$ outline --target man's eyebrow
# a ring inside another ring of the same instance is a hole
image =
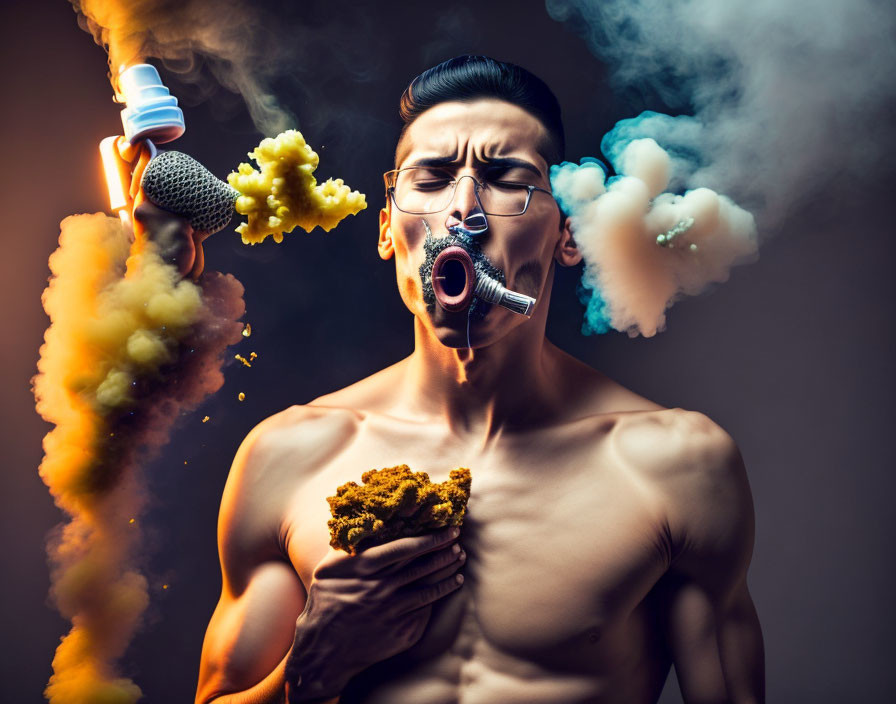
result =
[[[425,157],[416,160],[405,166],[441,167],[450,165],[456,162],[456,157],[452,156],[444,156],[442,157]]]
[[[519,167],[530,171],[539,176],[543,175],[541,171],[532,163],[522,159],[511,157],[496,157],[494,158],[488,158],[482,162],[487,168],[504,168]],[[423,157],[412,162],[407,166],[444,167],[457,163],[456,156],[443,156],[441,157]]]
[[[484,162],[488,167],[509,168],[516,167],[528,170],[539,176],[543,175],[537,166],[525,160],[512,157],[497,157],[488,159]]]

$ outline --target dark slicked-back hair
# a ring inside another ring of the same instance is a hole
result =
[[[565,150],[565,139],[559,103],[550,88],[539,78],[522,67],[479,55],[466,55],[453,58],[425,71],[414,79],[401,96],[399,111],[403,124],[396,151],[396,161],[405,134],[416,118],[431,107],[448,101],[470,101],[482,98],[493,98],[503,100],[518,106],[537,118],[547,130],[548,138],[545,144],[539,145],[539,151],[549,165],[562,162]]]

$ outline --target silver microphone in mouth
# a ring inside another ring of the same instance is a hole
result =
[[[536,299],[524,294],[512,291],[503,286],[500,282],[481,272],[477,277],[474,295],[487,302],[498,305],[518,314],[530,317],[536,304]]]
[[[444,309],[454,312],[467,309],[472,303],[474,296],[488,303],[500,306],[520,315],[530,317],[536,304],[536,299],[527,295],[509,290],[496,278],[484,271],[483,262],[488,262],[465,228],[459,226],[452,229],[448,236],[457,242],[444,248],[436,257],[431,270],[431,278],[433,290],[436,300]],[[427,221],[422,219],[428,238],[434,237]],[[474,256],[481,261],[479,267],[474,264]],[[470,254],[468,247],[474,249],[475,255]]]

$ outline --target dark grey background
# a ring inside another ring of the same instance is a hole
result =
[[[885,180],[829,190],[824,199],[794,214],[763,248],[759,263],[735,270],[731,280],[710,294],[675,306],[667,332],[648,340],[617,335],[582,338],[573,272],[561,272],[554,296],[548,336],[560,346],[659,403],[704,411],[736,437],[747,463],[756,506],[757,538],[749,584],[765,631],[769,700],[773,702],[886,702],[896,686],[892,552],[894,337],[890,308],[894,299],[892,191],[893,171]],[[281,246],[244,247],[230,229],[207,242],[207,267],[233,273],[246,285],[247,317],[255,331],[248,346],[261,356],[252,370],[230,365],[225,387],[200,409],[182,419],[170,442],[145,469],[155,499],[148,516],[147,564],[152,600],[146,623],[123,663],[152,703],[192,701],[202,637],[220,588],[215,542],[216,509],[232,456],[247,430],[273,412],[354,381],[411,352],[411,319],[396,296],[393,267],[375,254],[377,208],[397,129],[396,100],[410,78],[424,68],[458,53],[479,52],[527,66],[553,86],[564,109],[569,158],[596,155],[600,137],[616,120],[659,105],[637,91],[614,95],[607,86],[603,69],[578,38],[546,15],[541,2],[489,3],[461,2],[439,12],[410,3],[382,3],[347,21],[347,4],[308,3],[306,23],[318,39],[278,90],[313,146],[322,146],[320,176],[338,175],[368,195],[370,207],[329,234],[293,232]],[[39,702],[54,649],[68,625],[47,604],[46,535],[62,518],[37,474],[45,425],[35,413],[29,386],[47,320],[39,304],[62,217],[106,209],[96,146],[103,137],[120,132],[118,109],[111,101],[104,54],[78,26],[68,3],[4,3],[2,11],[2,237],[2,454],[0,480],[3,569],[0,621],[4,633],[0,677],[2,701]],[[258,141],[238,101],[218,99],[185,109],[188,132],[176,145],[224,177]],[[662,702],[680,701],[671,677]]]

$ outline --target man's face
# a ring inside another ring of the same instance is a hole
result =
[[[548,133],[539,120],[518,106],[497,99],[482,99],[471,102],[444,102],[426,111],[411,124],[399,148],[397,168],[437,162],[440,168],[450,171],[456,180],[467,173],[483,183],[501,179],[550,189],[548,166],[537,147],[545,142]],[[461,223],[468,215],[479,211],[472,179],[466,178],[459,182],[453,200],[442,212],[417,216],[397,210],[390,199],[380,217],[380,254],[385,258],[395,255],[398,286],[405,305],[448,347],[467,347],[467,311],[449,312],[436,303],[429,312],[424,302],[420,268],[424,261],[425,226],[424,217],[436,238],[446,237],[450,226]],[[567,230],[561,227],[561,216],[555,200],[545,193],[535,191],[523,216],[487,216],[489,229],[476,239],[487,261],[505,274],[507,288],[540,299],[559,245]],[[483,320],[473,319],[470,334],[474,348],[490,344],[528,319],[494,305]],[[547,300],[539,300],[538,306],[547,305]]]

